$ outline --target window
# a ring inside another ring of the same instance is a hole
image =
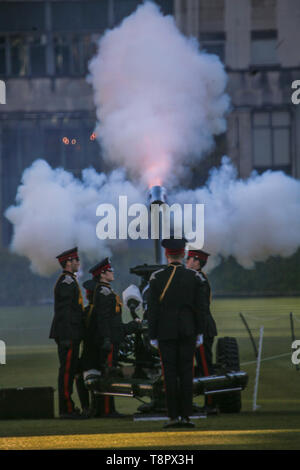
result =
[[[28,56],[30,71],[30,75],[35,76],[42,76],[46,74],[46,35],[36,36],[31,35],[27,36],[28,52]]]
[[[273,111],[271,112],[255,112],[253,115],[253,167],[260,173],[268,169],[279,170],[285,171],[286,173],[291,174],[291,130],[290,115],[288,111]]]
[[[55,74],[59,76],[76,75],[83,75],[87,73],[89,61],[96,52],[96,43],[99,36],[95,34],[84,35],[76,34],[56,34],[54,37],[54,48],[55,70]]]
[[[26,76],[30,75],[35,76],[42,76],[46,74],[46,35],[39,36],[35,35],[14,35],[8,37],[8,39],[11,57],[11,74],[17,76]]]
[[[0,2],[0,76],[16,76],[20,77],[52,75],[54,73],[58,76],[82,76],[86,74],[88,69],[88,63],[96,50],[96,41],[108,26],[108,0],[95,1],[57,1],[49,2],[49,22],[52,26],[52,32],[46,32],[46,15],[45,2]],[[54,69],[51,59],[47,64],[47,58],[54,57]]]
[[[15,36],[11,36],[10,39],[11,63],[12,74],[14,75],[21,76],[28,75],[28,58],[26,44],[26,36],[17,35]]]
[[[88,64],[91,58],[96,54],[97,50],[97,42],[99,39],[99,35],[95,34],[90,34],[92,35],[83,35],[81,38],[81,50],[82,56],[83,64],[82,66],[85,74],[88,70]]]
[[[69,36],[65,35],[54,36],[54,46],[55,68],[55,75],[69,75],[71,72],[71,64],[70,60],[71,54]]]
[[[278,64],[277,47],[277,31],[252,31],[251,38],[251,61],[253,65],[260,65],[265,66]]]
[[[65,76],[84,76],[88,71],[88,62],[96,51],[96,41],[113,22],[117,23],[136,9],[144,0],[101,0],[65,1],[55,0],[42,2],[37,0],[28,2],[0,1],[0,75],[5,76],[19,76],[18,77],[55,75],[60,77]],[[173,0],[155,0],[165,15],[173,12]],[[52,31],[46,30],[46,24],[51,25]]]
[[[201,48],[206,52],[210,54],[214,54],[218,56],[222,62],[225,62],[225,33],[221,32],[218,32],[214,33],[200,33],[199,39]]]

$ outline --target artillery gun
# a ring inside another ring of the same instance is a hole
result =
[[[150,398],[150,403],[145,403],[138,408],[140,412],[134,417],[156,415],[160,413],[165,414],[165,401],[164,382],[158,352],[150,344],[148,335],[147,312],[147,289],[151,274],[164,266],[162,265],[150,265],[144,264],[130,269],[130,272],[139,276],[141,280],[139,289],[127,289],[127,295],[123,296],[123,300],[129,309],[133,318],[137,316],[136,311],[143,303],[144,318],[139,332],[126,337],[120,348],[119,357],[120,366],[118,370],[106,368],[101,375],[90,375],[86,377],[85,384],[87,388],[97,395],[135,398],[141,401],[145,397]],[[214,367],[214,374],[206,377],[194,377],[193,382],[193,393],[195,397],[200,395],[211,396],[215,407],[222,413],[238,413],[241,409],[241,392],[246,388],[248,381],[248,376],[246,372],[240,370],[238,345],[236,339],[232,337],[218,338],[216,346],[216,363]]]

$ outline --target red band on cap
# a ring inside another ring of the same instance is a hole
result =
[[[100,267],[92,273],[94,275],[92,276],[97,276],[101,274],[103,272],[109,269],[111,269],[111,265],[109,264],[105,265]]]
[[[71,253],[66,255],[61,256],[58,258],[59,262],[61,262],[74,259],[78,258],[78,253],[76,252]]]
[[[202,260],[206,261],[208,257],[208,255],[203,253],[200,253],[196,251],[190,250],[188,253],[188,257],[195,257]]]

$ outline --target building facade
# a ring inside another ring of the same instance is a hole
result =
[[[297,46],[300,42],[300,2],[296,0],[175,0],[175,8],[178,25],[185,34],[196,36],[200,41],[201,47],[209,52],[218,54],[225,65],[228,75],[228,92],[231,98],[232,110],[229,116],[226,137],[227,153],[236,164],[240,176],[244,178],[250,175],[253,170],[262,172],[268,169],[281,170],[296,178],[300,178],[300,106],[292,103],[292,83],[300,78],[300,57]]]
[[[11,226],[2,213],[14,200],[23,170],[38,158],[44,158],[54,167],[61,166],[78,176],[84,167],[93,166],[98,172],[104,169],[100,148],[93,132],[96,118],[91,87],[86,80],[88,62],[95,52],[97,40],[107,28],[115,26],[126,16],[131,13],[142,0],[42,0],[22,1],[0,0],[0,79],[6,83],[6,105],[0,105],[0,245],[8,246],[11,236]],[[217,163],[225,151],[234,162],[241,177],[248,177],[252,170],[279,169],[300,179],[300,106],[294,105],[291,100],[293,80],[300,80],[300,57],[296,49],[300,41],[300,0],[156,0],[165,14],[174,14],[177,24],[185,35],[198,37],[202,49],[218,55],[224,63],[228,74],[228,92],[231,98],[232,106],[226,134],[218,139],[216,151],[206,159],[202,168],[196,171],[200,175]]]

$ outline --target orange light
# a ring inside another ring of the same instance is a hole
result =
[[[77,142],[77,140],[76,139],[72,139],[71,143],[73,144],[71,145],[75,145]]]
[[[149,189],[150,189],[154,186],[162,186],[162,180],[159,178],[153,178],[150,183],[149,181],[148,184]]]
[[[96,134],[94,133],[93,132],[90,136],[90,140],[93,141],[96,139]]]
[[[63,137],[63,139],[62,140],[65,145],[69,145],[69,139],[67,137]]]

